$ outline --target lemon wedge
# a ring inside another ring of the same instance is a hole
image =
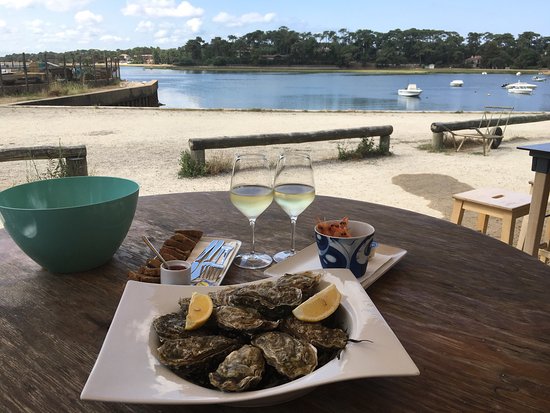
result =
[[[193,292],[191,298],[186,319],[185,326],[185,330],[194,330],[199,328],[205,324],[208,320],[212,313],[213,309],[213,304],[212,300],[209,295]]]
[[[340,293],[334,284],[331,284],[314,295],[295,308],[292,312],[297,319],[308,322],[315,322],[320,321],[326,318],[336,311],[340,303],[341,297]]]

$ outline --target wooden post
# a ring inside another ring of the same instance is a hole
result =
[[[82,157],[66,157],[67,173],[68,176],[88,176],[87,161],[86,155]]]
[[[96,67],[95,54],[92,54],[92,64],[93,74],[94,84],[97,79],[96,71]]]
[[[82,69],[82,56],[80,53],[79,58],[79,66],[81,81],[83,85],[85,82],[85,77],[84,73]]]
[[[1,95],[4,95],[4,88],[2,76],[2,66],[0,63],[0,89]]]
[[[434,151],[438,151],[442,150],[443,146],[443,132],[433,132],[432,135],[432,148]]]
[[[25,83],[26,92],[28,93],[29,91],[28,76],[28,72],[26,62],[26,57],[25,53],[22,54],[23,62],[23,67],[24,71]]]
[[[104,60],[105,64],[106,78],[108,80],[110,80],[111,77],[109,73],[108,61],[107,58],[106,53],[104,53]]]
[[[191,159],[195,162],[199,164],[205,164],[205,150],[192,150],[191,148],[190,153]]]
[[[48,69],[47,54],[48,53],[44,52],[44,61],[45,67],[46,83],[49,84],[50,82],[49,72]]]
[[[379,148],[382,153],[387,155],[390,151],[390,135],[382,135],[384,136],[380,136],[379,144]]]

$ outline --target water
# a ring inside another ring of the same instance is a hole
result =
[[[509,74],[439,74],[417,75],[370,75],[343,73],[296,73],[218,72],[159,69],[121,66],[121,79],[137,81],[159,80],[159,101],[167,108],[186,108],[209,109],[217,108],[250,109],[333,110],[380,110],[403,111],[480,111],[486,106],[513,106],[516,111],[550,111],[550,80],[543,82],[532,82],[530,75],[517,76]],[[500,86],[519,80],[537,84],[538,88],[530,95],[513,95]],[[415,83],[424,91],[419,98],[398,96],[397,89],[406,87],[410,83]],[[464,86],[459,88],[450,87],[449,83],[456,79],[464,80]]]

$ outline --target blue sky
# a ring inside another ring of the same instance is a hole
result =
[[[178,47],[198,36],[208,41],[215,36],[226,38],[231,34],[239,36],[255,30],[271,30],[286,26],[295,31],[317,33],[327,30],[337,31],[343,27],[351,31],[362,29],[384,32],[394,29],[439,29],[457,32],[465,37],[470,32],[510,33],[515,36],[529,30],[550,37],[550,0],[530,0],[524,6],[506,1],[480,0],[445,1],[419,0],[370,1],[366,0],[343,1],[325,0],[191,0],[187,1],[171,0],[0,0],[0,56],[11,53],[49,51],[59,52],[80,49],[124,49],[139,46]]]

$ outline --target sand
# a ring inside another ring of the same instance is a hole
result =
[[[484,157],[479,144],[469,145],[458,153],[452,150],[436,153],[420,148],[431,143],[431,122],[479,119],[482,113],[408,112],[361,112],[231,111],[178,110],[148,108],[26,107],[0,106],[0,148],[46,145],[86,145],[88,153],[88,166],[90,175],[107,175],[131,178],[141,184],[140,195],[195,191],[228,190],[230,174],[199,178],[178,179],[179,161],[182,151],[188,148],[188,138],[194,138],[263,133],[309,131],[367,126],[393,125],[394,131],[391,138],[391,157],[342,162],[337,160],[338,146],[344,140],[284,146],[311,150],[314,163],[317,193],[389,205],[444,219],[450,216],[453,193],[481,187],[496,187],[522,192],[529,192],[528,181],[534,179],[528,152],[516,149],[521,145],[549,142],[550,121],[508,126],[501,147]],[[33,178],[35,166],[43,169],[45,162],[21,162],[0,163],[0,191]],[[265,151],[273,161],[283,147],[279,145],[206,152],[207,159],[213,155],[229,159],[237,152]]]

